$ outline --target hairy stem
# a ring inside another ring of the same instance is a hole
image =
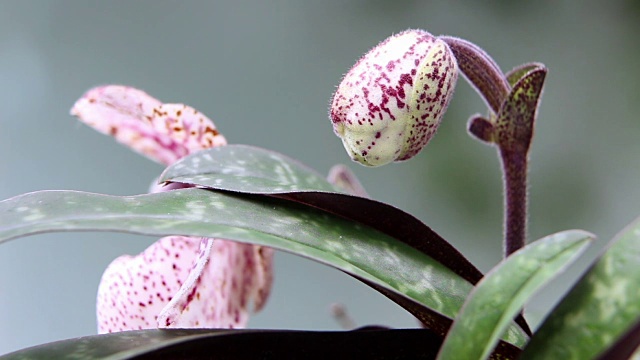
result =
[[[486,102],[491,112],[486,118],[475,114],[468,123],[468,132],[482,142],[497,146],[504,176],[504,252],[505,258],[524,246],[526,242],[527,200],[527,171],[528,153],[533,134],[534,123],[547,70],[542,63],[527,63],[515,68],[505,75],[496,63],[486,52],[476,45],[463,39],[447,36],[439,37],[449,46],[457,60],[460,71]]]
[[[504,254],[505,258],[526,245],[527,202],[527,154],[522,152],[499,149],[504,175],[504,200],[505,204],[504,227]]]
[[[449,36],[440,36],[440,39],[444,41],[450,48],[454,54],[458,63],[460,71],[486,102],[490,108],[494,113],[498,113],[503,102],[510,90],[510,86],[507,80],[497,64],[487,53],[478,46],[466,40]]]

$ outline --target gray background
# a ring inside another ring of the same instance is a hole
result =
[[[116,82],[142,88],[163,101],[188,103],[211,117],[230,142],[252,144],[288,153],[324,173],[337,162],[350,163],[338,138],[334,136],[327,115],[328,100],[343,74],[361,54],[389,35],[409,28],[423,28],[435,34],[457,35],[481,45],[506,70],[525,61],[542,61],[550,68],[532,150],[530,239],[569,228],[585,228],[601,237],[580,263],[538,295],[527,309],[535,325],[610,237],[640,213],[640,159],[638,40],[640,13],[635,1],[545,1],[525,2],[464,0],[438,3],[423,1],[245,1],[224,2],[133,1],[0,1],[0,199],[40,189],[73,189],[112,194],[141,194],[162,168],[81,124],[67,114],[72,104],[88,87]],[[408,162],[372,169],[351,164],[372,196],[415,214],[456,246],[485,272],[501,259],[501,182],[495,150],[471,139],[464,131],[469,114],[485,111],[484,104],[466,83],[460,80],[453,102],[436,137],[420,155]],[[0,353],[53,340],[95,333],[94,307],[95,293],[102,271],[112,259],[123,253],[138,253],[155,239],[111,233],[44,234],[0,245]],[[344,302],[358,324],[386,324],[399,327],[413,327],[417,323],[394,304],[338,271],[286,254],[277,254],[276,281],[268,307],[250,320],[253,328],[338,329],[327,308],[331,302]]]

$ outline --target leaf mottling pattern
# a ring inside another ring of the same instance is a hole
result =
[[[473,287],[471,283],[421,250],[363,224],[289,200],[270,196],[234,193],[227,191],[213,191],[197,188],[187,188],[164,192],[127,197],[109,196],[70,191],[45,191],[27,194],[0,202],[0,244],[12,238],[51,231],[121,231],[151,235],[181,234],[197,237],[217,237],[280,249],[330,265],[362,280],[384,294],[393,293],[392,300],[404,299],[417,305],[424,320],[455,316]],[[25,214],[36,211],[46,215],[41,220],[30,222],[22,220]],[[516,346],[522,346],[528,338],[525,333],[512,324],[517,336]],[[440,329],[445,330],[450,320],[440,319]],[[21,212],[14,211],[21,205],[29,209]],[[193,207],[201,207],[204,211],[192,212]],[[341,197],[358,199],[352,196],[336,194]]]
[[[577,283],[545,320],[523,353],[522,359],[593,359],[600,355],[620,337],[640,320],[640,218],[638,218],[616,236],[605,253],[601,257]],[[580,346],[566,346],[566,344],[580,344]]]
[[[536,291],[560,273],[584,251],[594,237],[591,233],[577,230],[572,230],[554,234],[534,242],[516,252],[494,268],[478,283],[465,302],[464,306],[457,316],[438,355],[438,360],[455,359],[486,359],[492,352],[511,320]]]

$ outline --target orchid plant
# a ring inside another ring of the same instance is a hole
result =
[[[574,261],[596,236],[581,230],[564,231],[526,244],[528,154],[547,69],[540,63],[524,64],[506,73],[479,46],[458,38],[432,35],[424,30],[406,30],[383,41],[367,53],[347,72],[331,100],[330,120],[351,159],[366,166],[381,166],[394,161],[407,161],[420,152],[434,136],[453,95],[459,72],[470,82],[488,106],[487,116],[473,115],[467,124],[470,135],[497,149],[504,176],[504,259],[485,275],[426,224],[402,210],[372,199],[345,165],[334,166],[327,178],[283,154],[246,145],[229,145],[210,119],[185,104],[164,104],[140,90],[113,84],[92,89],[77,101],[71,112],[81,121],[167,167],[146,195],[114,196],[68,191],[44,191],[26,194],[0,202],[0,241],[48,231],[105,230],[164,236],[139,255],[118,257],[104,272],[97,296],[98,335],[48,344],[5,355],[5,359],[59,357],[129,359],[212,356],[219,357],[341,357],[472,359],[628,359],[640,344],[640,218],[623,230],[536,330],[532,332],[521,310],[534,293]],[[332,266],[364,282],[414,315],[423,326],[419,329],[394,329],[370,327],[340,332],[266,331],[238,329],[246,326],[252,303],[255,311],[265,306],[273,279],[273,249],[283,250]]]

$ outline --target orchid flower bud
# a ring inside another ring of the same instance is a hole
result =
[[[458,72],[457,62],[451,50],[445,42],[423,30],[408,30],[388,38],[364,55],[343,78],[335,93],[331,104],[330,115],[335,133],[341,138],[345,148],[353,160],[368,166],[380,166],[393,161],[403,161],[415,156],[428,142],[435,133],[454,91]]]

